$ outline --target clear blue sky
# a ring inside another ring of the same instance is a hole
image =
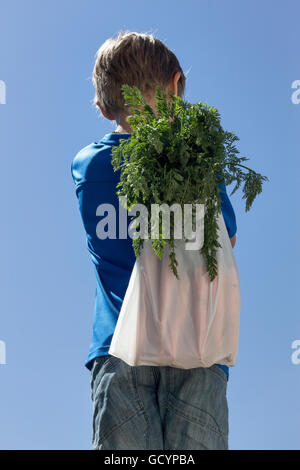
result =
[[[228,388],[229,416],[229,445],[231,449],[299,449],[300,383],[300,366],[292,363],[292,341],[300,339],[299,264],[299,193],[300,105],[291,103],[292,82],[300,79],[299,47],[300,5],[298,1],[275,2],[270,0],[222,1],[187,0],[183,2],[142,1],[46,0],[0,1],[0,78],[7,86],[6,105],[0,105],[1,210],[0,253],[0,339],[6,343],[7,363],[0,366],[0,449],[91,449],[92,403],[90,397],[90,373],[84,366],[91,338],[95,282],[94,273],[87,249],[69,165],[78,150],[115,129],[114,125],[98,115],[92,106],[93,90],[91,76],[96,50],[107,38],[116,35],[120,29],[153,33],[175,52],[187,77],[185,98],[191,102],[206,101],[219,109],[224,129],[232,130],[240,137],[239,148],[241,154],[249,158],[249,166],[271,179],[247,214],[241,190],[231,197],[237,219],[237,242],[234,249],[240,272],[242,301],[239,352],[236,366],[230,369]]]

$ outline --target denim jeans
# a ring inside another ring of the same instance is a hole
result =
[[[93,406],[93,425],[92,450],[200,450],[221,450],[228,449],[228,424],[227,377],[224,371],[215,364],[208,368],[181,369],[167,366],[130,366],[120,359],[110,355],[95,358],[92,366],[90,383]]]

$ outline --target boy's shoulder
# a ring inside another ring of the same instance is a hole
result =
[[[73,159],[71,165],[71,172],[75,185],[84,182],[101,181],[113,178],[114,180],[114,171],[111,162],[111,145],[100,140],[99,142],[93,142],[79,150]]]

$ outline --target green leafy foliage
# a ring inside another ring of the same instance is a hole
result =
[[[156,86],[156,114],[146,102],[139,89],[123,84],[122,91],[125,102],[133,114],[126,119],[132,130],[131,139],[120,139],[120,144],[112,148],[112,163],[115,171],[120,170],[120,182],[116,187],[118,196],[127,196],[127,209],[129,210],[136,204],[144,204],[151,215],[151,204],[168,204],[179,203],[183,209],[185,204],[205,204],[204,227],[204,244],[200,250],[203,255],[210,280],[214,279],[217,274],[216,252],[219,246],[217,216],[221,209],[221,200],[218,182],[227,185],[234,182],[235,186],[230,195],[242,186],[243,195],[246,205],[245,210],[249,211],[256,196],[262,192],[262,185],[268,178],[243,165],[248,158],[240,156],[234,143],[240,139],[232,132],[224,131],[220,123],[220,115],[215,107],[201,102],[192,104],[173,94],[169,95],[170,99],[167,101],[165,92]],[[150,219],[149,224],[149,237],[145,240],[150,240],[155,253],[161,260],[166,243],[170,248],[170,268],[178,279],[174,240],[174,221],[171,216],[169,240],[164,238],[163,222],[159,227],[159,238],[151,240]],[[136,257],[140,255],[144,240],[136,235],[133,239],[133,245]],[[139,217],[138,213],[133,219]]]

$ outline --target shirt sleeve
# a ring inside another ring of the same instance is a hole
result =
[[[235,235],[237,231],[237,227],[236,218],[234,210],[227,193],[226,186],[225,184],[218,183],[218,187],[223,190],[221,192],[220,190],[221,204],[221,208],[224,220],[227,230],[229,237],[230,238],[231,238]]]

